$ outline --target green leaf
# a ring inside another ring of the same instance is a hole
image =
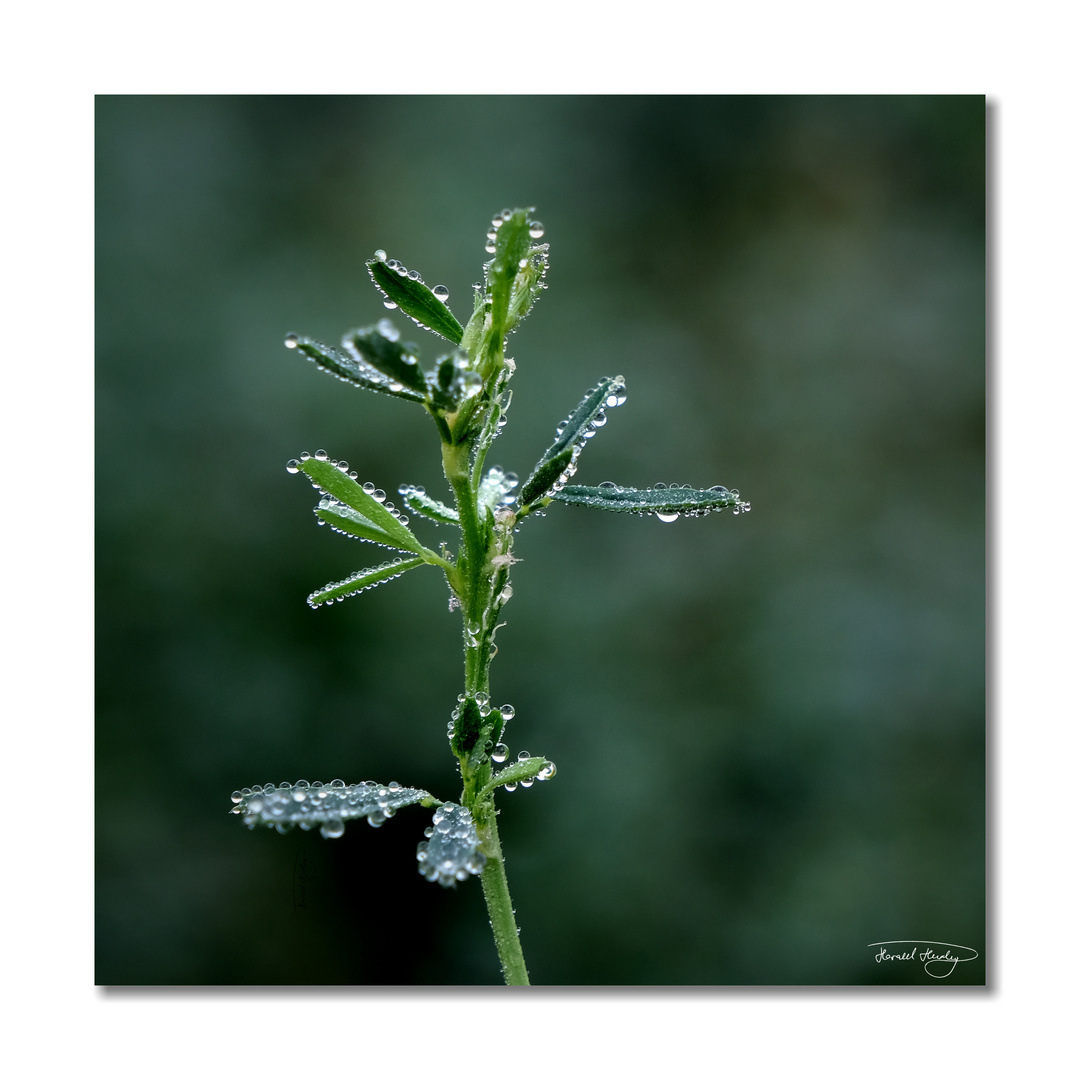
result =
[[[418,349],[414,343],[400,341],[400,333],[388,319],[384,319],[374,326],[352,330],[344,335],[342,343],[345,350],[360,364],[365,364],[385,375],[393,387],[404,387],[425,398],[428,392],[426,377],[417,357]]]
[[[424,489],[411,486],[404,486],[398,490],[409,509],[438,523],[459,525],[459,516],[457,510],[427,495]]]
[[[479,875],[486,865],[487,857],[480,850],[480,840],[473,820],[467,808],[446,802],[434,812],[433,825],[425,834],[430,838],[418,844],[417,853],[419,871],[427,880],[434,881],[445,887],[453,886],[473,875]]]
[[[482,796],[501,786],[523,784],[530,787],[533,780],[543,781],[551,778],[556,772],[554,764],[547,759],[540,757],[531,757],[518,761],[494,775],[482,791]]]
[[[324,603],[331,603],[342,600],[400,576],[407,571],[427,564],[423,558],[418,557],[410,559],[397,559],[383,565],[359,571],[340,582],[329,584],[311,594],[308,598],[308,603],[314,609]]]
[[[423,402],[424,395],[397,382],[356,355],[345,353],[310,338],[290,334],[284,339],[287,347],[297,349],[315,363],[318,367],[342,380],[362,388],[409,400]]]
[[[370,781],[349,785],[338,779],[327,785],[301,780],[294,784],[289,783],[260,785],[234,792],[232,814],[240,815],[245,825],[252,830],[258,825],[273,827],[283,834],[297,826],[306,831],[319,825],[323,837],[335,838],[343,835],[345,822],[366,817],[372,826],[378,827],[402,807],[418,803],[430,806],[437,802],[426,790],[403,787],[395,782],[385,785]]]
[[[626,401],[625,381],[621,375],[604,379],[588,393],[565,421],[557,427],[555,440],[537,463],[521,491],[520,502],[523,507],[533,503],[566,482],[576,471],[577,458],[586,443],[606,422],[606,409],[619,406]]]
[[[695,517],[730,507],[735,515],[751,511],[750,504],[740,500],[738,491],[719,486],[708,489],[697,489],[689,486],[663,485],[642,489],[621,486],[606,481],[597,487],[567,486],[550,495],[553,499],[564,503],[617,512],[657,515],[661,520],[670,521],[681,515]]]
[[[372,542],[396,550],[412,551],[412,547],[404,547],[362,515],[346,505],[326,496],[315,509],[315,514],[335,531],[355,538]]]
[[[336,465],[318,458],[310,458],[298,462],[298,468],[307,475],[316,488],[350,507],[388,536],[396,548],[421,554],[427,550],[407,527],[385,506],[368,493]]]
[[[429,396],[434,407],[444,412],[454,412],[466,401],[480,392],[482,388],[482,380],[478,373],[470,368],[468,356],[463,350],[458,350],[441,358],[437,362],[432,383],[429,387]]]
[[[486,267],[487,292],[492,304],[491,317],[496,339],[501,340],[508,328],[507,317],[511,302],[514,283],[523,261],[527,260],[532,245],[528,225],[530,210],[520,208],[513,211],[503,211],[500,216],[501,224],[495,225],[494,258]]]
[[[387,261],[381,252],[366,263],[373,281],[387,300],[397,305],[400,310],[420,326],[446,338],[455,344],[461,344],[463,328],[443,300],[424,284],[421,278],[412,276],[404,266],[395,260]]]

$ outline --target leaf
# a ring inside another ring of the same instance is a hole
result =
[[[423,394],[395,382],[382,372],[357,356],[348,354],[309,338],[291,334],[285,338],[287,347],[298,349],[320,368],[342,380],[362,388],[413,401],[424,401]]]
[[[426,790],[403,787],[395,782],[385,785],[370,781],[349,785],[338,779],[327,785],[300,780],[296,784],[260,785],[234,792],[232,814],[241,815],[244,823],[252,830],[258,825],[273,827],[283,833],[297,826],[306,831],[318,824],[323,837],[335,838],[343,835],[345,822],[366,817],[370,825],[378,827],[402,807],[418,803],[430,806],[437,802]]]
[[[467,808],[447,802],[435,811],[432,828],[425,832],[429,838],[417,846],[418,871],[429,881],[437,881],[444,887],[454,886],[459,881],[466,880],[469,875],[479,875],[486,865],[487,857],[480,850],[480,840],[473,820]]]
[[[503,211],[500,216],[501,224],[495,226],[494,257],[486,269],[487,294],[491,302],[492,339],[500,343],[511,326],[508,319],[515,282],[523,261],[528,259],[532,245],[528,223],[531,210],[519,209],[512,211]]]
[[[420,326],[446,338],[455,344],[461,344],[463,328],[444,301],[425,285],[419,276],[414,278],[406,268],[395,260],[388,261],[378,255],[366,262],[370,276],[385,298],[396,305],[405,314]]]
[[[459,525],[459,516],[457,510],[427,495],[424,489],[411,486],[404,486],[398,490],[409,509],[438,523]]]
[[[417,557],[410,559],[398,559],[380,566],[359,571],[340,582],[329,584],[311,594],[307,601],[313,609],[323,604],[339,601],[398,577],[409,570],[427,564],[423,558]]]
[[[352,330],[343,335],[342,346],[360,364],[365,364],[386,376],[392,386],[407,388],[424,398],[428,391],[425,374],[417,359],[418,348],[414,343],[400,341],[400,333],[388,319],[384,319],[374,326]]]
[[[355,538],[368,541],[397,550],[411,551],[413,548],[404,548],[386,533],[353,509],[328,497],[324,497],[315,509],[315,514],[335,531]]]
[[[518,761],[494,775],[481,792],[482,797],[501,786],[522,784],[530,787],[533,780],[545,781],[555,775],[556,770],[554,764],[547,759],[540,757],[529,757]]]
[[[604,379],[588,393],[565,421],[556,429],[556,439],[539,460],[522,489],[520,503],[524,507],[551,493],[561,483],[565,483],[576,471],[576,460],[585,444],[606,422],[606,409],[619,406],[626,401],[625,380],[621,375]]]
[[[663,485],[642,489],[621,486],[606,481],[597,487],[567,486],[551,494],[553,499],[564,503],[617,512],[658,515],[663,520],[673,520],[680,515],[696,517],[730,507],[735,515],[751,511],[750,504],[740,500],[738,490],[717,486],[706,490],[677,485],[667,486]]]
[[[317,489],[337,499],[359,513],[365,519],[384,532],[396,548],[421,554],[427,550],[407,527],[385,506],[377,500],[337,466],[328,461],[313,457],[298,462],[298,469],[307,475]]]

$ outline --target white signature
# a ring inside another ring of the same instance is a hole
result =
[[[951,975],[958,963],[971,961],[978,958],[978,952],[970,948],[949,943],[912,940],[893,941],[873,943],[866,947],[879,949],[874,958],[879,963],[890,961],[916,961],[921,962],[927,974],[935,978],[942,979]],[[895,946],[902,947],[894,952],[889,949]],[[969,955],[955,955],[952,950]],[[946,950],[942,952],[936,951],[935,946]]]

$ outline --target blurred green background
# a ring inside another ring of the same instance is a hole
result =
[[[605,374],[624,374],[630,398],[583,454],[576,481],[738,486],[754,512],[669,523],[558,506],[523,528],[492,681],[494,702],[516,705],[507,742],[558,762],[556,780],[499,797],[508,871],[533,981],[550,984],[979,984],[985,980],[985,496],[985,100],[980,97],[100,97],[97,101],[97,982],[104,984],[456,984],[500,981],[478,882],[445,891],[418,876],[414,851],[430,815],[412,807],[378,830],[354,823],[341,841],[247,830],[227,812],[233,788],[269,781],[391,779],[457,797],[444,729],[460,686],[460,624],[440,575],[425,570],[326,610],[309,610],[307,593],[385,555],[315,525],[311,486],[284,471],[287,458],[322,447],[389,492],[407,480],[444,494],[435,429],[421,409],[339,384],[281,345],[289,330],[328,340],[387,315],[362,263],[378,247],[450,290],[450,305],[465,321],[491,215],[505,206],[535,205],[551,246],[550,287],[508,348],[518,363],[510,421],[488,460],[525,475],[583,392]],[[914,963],[875,964],[870,943],[907,937],[966,945],[981,955],[939,983]],[[439,343],[397,317],[432,360]],[[413,522],[431,544],[441,530]]]

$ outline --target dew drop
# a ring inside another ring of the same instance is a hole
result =
[[[537,777],[538,781],[545,781],[553,777],[556,773],[556,767],[553,762],[548,762],[540,771]]]
[[[320,449],[316,451],[315,456],[316,460],[321,461],[328,461],[328,454],[324,449]]]
[[[673,522],[678,519],[680,515],[678,512],[672,513],[658,513],[655,515],[659,521],[667,523]]]
[[[372,496],[377,502],[382,503],[386,500],[386,493],[381,489],[373,489]]]
[[[477,705],[482,709],[486,709],[490,702],[490,695],[484,692],[478,692],[474,695],[474,699]]]
[[[511,783],[504,784],[504,789],[508,792],[512,792],[516,790],[518,786],[516,782]]]
[[[485,246],[485,251],[490,254],[495,254],[496,246],[494,240],[492,240],[487,242]]]
[[[529,760],[531,755],[527,750],[523,750],[518,753],[517,759],[519,762],[523,762]]]
[[[391,310],[395,309],[399,306],[396,303],[386,298],[383,303],[384,308]]]
[[[519,783],[521,787],[527,789],[533,785],[534,779],[523,780]]]
[[[374,258],[381,262],[385,262],[387,257],[385,251],[381,249],[377,249],[374,253]]]
[[[504,704],[499,711],[504,722],[507,722],[515,717],[515,710],[513,706],[509,704]]]
[[[235,804],[240,803],[244,797],[241,792],[242,791],[237,790],[232,793],[231,797],[231,801]]]
[[[431,290],[436,299],[443,303],[447,303],[449,296],[449,290],[446,286],[438,285]]]
[[[508,746],[504,743],[499,742],[494,748],[491,753],[492,760],[497,763],[501,763],[506,760],[510,752]]]
[[[299,336],[294,333],[290,333],[284,338],[284,343],[287,348],[294,349],[299,345]]]
[[[540,239],[544,234],[544,227],[541,222],[534,220],[528,223],[529,234],[532,239]]]
[[[340,779],[336,779],[331,782],[330,786],[332,789],[339,790],[344,789],[346,786],[344,781]]]
[[[362,486],[363,492],[368,495],[373,495],[376,489],[374,484],[370,482],[365,482]]]
[[[333,818],[322,824],[320,828],[320,834],[325,838],[339,838],[344,834],[345,828],[345,824],[343,820],[339,818]]]
[[[286,468],[289,473],[294,474],[299,473],[299,462],[295,459],[291,459],[286,463]]]

